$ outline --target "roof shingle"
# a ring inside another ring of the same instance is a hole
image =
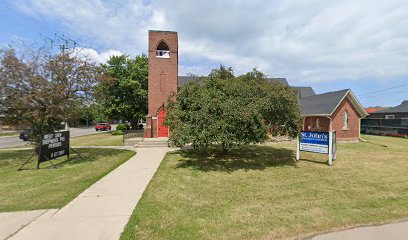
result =
[[[315,95],[301,98],[302,114],[305,115],[330,115],[335,109],[343,98],[348,93],[349,89],[342,90]]]

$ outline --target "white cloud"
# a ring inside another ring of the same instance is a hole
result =
[[[115,50],[110,50],[102,52],[97,52],[96,50],[88,48],[78,48],[78,53],[83,55],[90,59],[90,60],[99,64],[102,63],[106,63],[112,55],[113,56],[118,56],[123,54],[122,52]]]
[[[268,1],[254,0],[197,1],[185,0],[119,1],[115,2],[96,0],[85,1],[75,0],[68,1],[36,0],[28,2],[21,0],[15,2],[15,6],[32,15],[40,18],[45,16],[57,19],[68,29],[106,49],[117,49],[128,54],[137,54],[147,51],[147,29],[178,30],[180,45],[180,72],[198,71],[203,74],[219,63],[234,67],[237,73],[245,72],[256,66],[270,76],[287,77],[292,83],[297,84],[345,79],[357,80],[370,78],[387,79],[408,74],[408,2],[404,0],[390,0],[386,1],[372,0],[352,0],[336,1],[314,0],[309,1],[293,0]]]

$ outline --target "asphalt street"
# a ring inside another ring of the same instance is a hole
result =
[[[18,138],[20,137],[18,136],[10,136],[6,137],[0,137],[0,148],[3,148],[16,147],[24,146],[28,143]],[[70,138],[75,137],[97,133],[94,128],[95,127],[90,127],[88,128],[70,128]],[[116,125],[112,125],[112,129],[116,129]]]

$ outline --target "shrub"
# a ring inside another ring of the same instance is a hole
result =
[[[125,133],[121,130],[114,130],[116,131],[112,131],[111,134],[114,135],[122,135]]]
[[[205,148],[212,145],[220,145],[224,153],[236,146],[252,144],[264,142],[269,134],[276,135],[287,135],[291,137],[296,137],[301,125],[301,114],[297,90],[292,89],[280,83],[272,82],[266,79],[265,75],[255,69],[253,71],[239,77],[234,77],[231,70],[221,66],[220,70],[213,70],[209,77],[190,82],[182,86],[177,95],[170,97],[166,109],[168,113],[165,123],[172,131],[169,142],[179,147],[191,143],[195,149]]]
[[[130,130],[130,126],[127,124],[119,124],[116,128],[116,130],[124,131],[129,130]]]

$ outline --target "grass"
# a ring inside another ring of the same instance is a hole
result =
[[[91,185],[134,155],[132,151],[109,149],[77,149],[84,159],[79,158],[78,155],[72,153],[70,160],[66,162],[66,157],[62,157],[53,161],[57,168],[52,167],[49,162],[41,163],[41,170],[27,170],[17,171],[20,165],[32,154],[32,150],[6,151],[0,151],[0,212],[9,211],[15,211],[41,209],[60,208],[65,205],[74,198]],[[25,167],[33,169],[36,163],[34,162],[30,165]]]
[[[113,135],[110,133],[100,133],[98,134],[94,134],[76,137],[72,138],[70,142],[71,146],[123,146],[123,136],[121,135]]]
[[[13,136],[17,136],[20,134],[17,132],[8,132],[6,133],[0,133],[0,137]]]
[[[338,144],[337,159],[332,167],[326,164],[327,155],[301,153],[302,160],[298,162],[294,161],[296,143],[272,143],[260,146],[242,147],[225,157],[214,151],[204,153],[189,151],[168,153],[142,197],[120,239],[283,239],[300,238],[314,234],[366,224],[382,223],[408,217],[408,140],[389,137],[363,136],[370,143],[356,143]]]

